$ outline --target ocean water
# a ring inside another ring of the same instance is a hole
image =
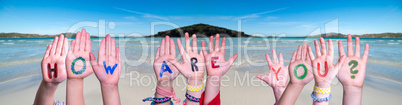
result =
[[[52,43],[53,38],[25,38],[21,39],[0,39],[0,84],[25,78],[32,76],[41,76],[41,69],[40,64],[46,49],[47,45]],[[244,70],[256,70],[267,69],[267,64],[265,58],[265,53],[271,54],[271,50],[275,50],[279,53],[283,54],[285,65],[288,65],[290,59],[293,51],[297,50],[297,46],[305,42],[314,50],[313,41],[319,38],[227,38],[225,59],[228,59],[232,55],[236,53],[240,55],[231,69]],[[392,39],[370,38],[361,38],[361,55],[363,55],[364,47],[366,43],[370,44],[370,48],[369,59],[367,65],[367,70],[366,75],[371,77],[380,78],[397,83],[402,84],[402,39]],[[139,37],[135,38],[120,38],[116,39],[117,44],[121,50],[122,61],[124,62],[123,73],[128,73],[131,71],[152,71],[152,64],[156,50],[159,45],[161,38],[148,38]],[[338,61],[338,46],[337,41],[342,39],[345,51],[347,50],[346,45],[346,38],[331,38],[334,44],[335,57],[334,61]],[[92,38],[92,53],[97,55],[101,38]],[[201,50],[201,41],[206,41],[207,47],[209,38],[197,38],[198,50]],[[181,57],[177,47],[176,46],[177,58],[181,60]],[[181,37],[182,43],[184,46],[184,39],[182,38]],[[68,42],[72,42],[70,38]]]

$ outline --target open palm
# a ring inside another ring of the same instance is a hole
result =
[[[76,39],[72,41],[70,49],[69,49],[66,61],[67,70],[68,78],[75,79],[82,79],[88,76],[93,73],[92,66],[90,65],[89,58],[89,54],[91,50],[91,44],[89,32],[88,34],[85,29],[82,29],[82,32],[78,31],[76,35]]]
[[[227,61],[225,61],[225,54],[226,38],[224,37],[222,41],[222,45],[220,49],[219,46],[219,34],[217,34],[215,38],[215,48],[214,50],[213,43],[213,36],[210,37],[209,44],[209,54],[206,50],[205,47],[205,43],[203,40],[202,45],[202,49],[206,63],[206,68],[208,76],[217,76],[222,77],[229,69],[233,63],[236,59],[238,55],[236,54],[235,54]]]
[[[359,37],[355,37],[355,54],[353,54],[353,43],[352,36],[348,34],[347,41],[347,57],[345,54],[345,52],[341,41],[338,42],[339,49],[339,53],[341,56],[346,56],[345,60],[340,69],[337,76],[339,80],[344,86],[348,86],[361,87],[363,86],[366,70],[366,66],[369,52],[369,44],[366,44],[365,47],[364,53],[362,58],[361,59],[360,52],[360,41]]]
[[[313,74],[311,71],[311,60],[308,56],[307,53],[307,44],[305,43],[304,42],[303,46],[299,45],[297,52],[294,52],[291,59],[289,66],[289,68],[290,82],[294,84],[299,84],[304,86],[305,85],[309,83],[313,78]]]
[[[67,77],[67,75],[65,65],[65,61],[67,53],[68,46],[68,42],[67,38],[64,38],[64,35],[61,34],[60,37],[58,37],[56,36],[53,41],[53,44],[48,46],[43,59],[41,63],[42,70],[43,80],[48,83],[58,84],[64,81]],[[57,70],[55,71],[50,71],[50,74],[49,71],[49,67],[50,65],[50,70]]]
[[[193,38],[192,45],[193,45],[191,49],[190,45],[189,34],[187,33],[185,33],[185,40],[186,50],[184,50],[184,49],[180,40],[181,39],[177,39],[177,44],[179,48],[179,50],[183,59],[182,63],[181,61],[180,63],[173,59],[169,60],[184,76],[185,77],[189,80],[195,80],[202,79],[204,75],[205,63],[204,57],[202,53],[203,52],[199,52],[202,54],[198,54],[197,43],[196,35],[195,34],[191,37]],[[194,62],[195,66],[193,64]]]
[[[273,64],[268,54],[264,55],[266,56],[266,58],[269,68],[269,74],[265,76],[257,74],[256,77],[262,80],[268,84],[269,86],[274,87],[286,87],[289,77],[288,71],[288,67],[285,67],[284,64],[282,53],[279,53],[279,61],[278,59],[275,50],[272,50],[273,58],[274,62]]]
[[[90,58],[91,64],[94,70],[95,74],[99,80],[102,84],[106,84],[117,85],[118,83],[121,71],[121,66],[120,53],[119,48],[114,44],[116,44],[115,39],[112,39],[110,35],[107,35],[106,38],[102,39],[101,44],[99,50],[98,57],[98,61],[92,53],[90,53]]]
[[[160,47],[158,47],[153,65],[156,76],[159,82],[160,81],[168,80],[172,81],[181,73],[179,72],[178,72],[177,68],[167,61],[170,60],[176,60],[176,50],[174,42],[175,41],[168,36],[166,36],[164,40],[163,38],[161,41]],[[172,73],[167,72],[167,71],[162,73],[162,77],[160,74],[162,67],[162,66],[164,63],[165,62],[172,72]]]

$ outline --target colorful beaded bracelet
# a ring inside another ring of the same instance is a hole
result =
[[[319,93],[325,94],[326,93],[330,93],[331,91],[331,89],[329,88],[321,88],[314,86],[314,92]]]
[[[167,102],[171,100],[171,98],[167,97],[159,98],[149,97],[144,99],[143,98],[143,102],[148,101],[153,101],[153,103],[158,104],[166,103]]]
[[[311,97],[312,97],[314,102],[320,102],[324,101],[328,102],[332,97],[332,95],[333,94],[329,93],[329,97],[322,98],[318,98],[314,96],[314,90],[311,95]]]
[[[194,102],[199,102],[200,100],[200,98],[197,98],[187,93],[185,94],[187,95],[185,95],[188,100]]]

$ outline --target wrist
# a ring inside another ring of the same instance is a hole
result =
[[[348,86],[343,86],[344,92],[356,94],[361,94],[363,90],[362,87]]]
[[[118,85],[116,84],[111,84],[101,83],[101,88],[104,89],[117,89],[118,87]]]
[[[331,84],[329,83],[315,83],[314,86],[321,88],[330,88],[331,86]]]
[[[208,76],[206,81],[206,85],[209,85],[213,87],[220,87],[221,79],[221,77],[217,76]]]
[[[187,80],[187,85],[194,86],[202,86],[203,84],[203,78],[194,79],[190,78]]]
[[[41,85],[47,89],[48,90],[56,90],[58,86],[58,84],[50,83],[46,82],[42,80]]]

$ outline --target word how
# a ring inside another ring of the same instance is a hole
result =
[[[72,72],[77,75],[78,74],[82,74],[86,69],[86,60],[84,58],[80,57],[79,57],[75,59],[74,59],[71,65]],[[83,62],[82,69],[78,71],[75,70],[75,63],[79,60],[81,60]]]
[[[349,62],[348,65],[351,66],[352,64],[352,67],[350,69],[350,73],[353,74],[357,74],[358,72],[358,70],[352,70],[358,66],[358,62],[355,60],[353,60]],[[355,76],[353,75],[350,77],[353,79],[355,79]]]
[[[112,67],[114,68],[112,68],[109,66],[106,67],[106,64],[104,60],[103,63],[106,73],[109,74],[109,71],[112,76],[113,74],[113,73],[118,64],[116,64]]]
[[[167,71],[168,71],[171,75],[172,73],[171,69],[170,69],[165,61],[163,61],[163,63],[161,67],[160,73],[160,77],[162,77],[163,73]]]
[[[317,74],[321,77],[325,77],[328,73],[328,65],[326,60],[325,63],[325,71],[324,75],[321,74],[320,69],[320,63],[317,63]]]
[[[219,65],[215,65],[217,59],[218,61],[219,57],[213,57],[212,56],[211,61],[212,68],[219,68],[220,66]]]
[[[193,58],[191,58],[191,64],[193,73],[194,71],[198,71],[198,66],[197,68],[196,64],[198,61],[195,57]]]
[[[54,68],[52,70],[51,67],[50,63],[48,63],[48,76],[50,80],[52,78],[51,73],[51,72],[55,73],[53,75],[54,78],[57,78],[57,74],[58,76],[57,72],[58,74],[57,65],[58,64],[54,64]]]
[[[301,64],[297,65],[294,69],[294,74],[297,79],[304,79],[307,75],[307,69],[305,65],[304,64]],[[304,71],[304,74],[302,76],[298,76],[297,74],[297,70],[299,67],[303,67]]]

